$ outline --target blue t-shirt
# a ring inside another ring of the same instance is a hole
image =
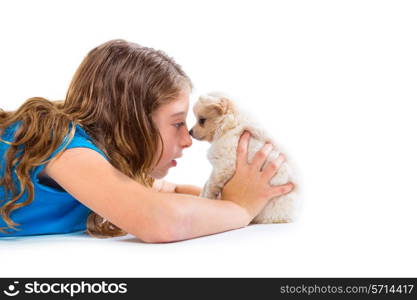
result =
[[[15,227],[21,230],[15,231],[9,227],[5,230],[11,234],[8,234],[0,232],[0,237],[21,236],[51,234],[60,234],[81,231],[85,231],[87,218],[92,211],[77,200],[71,195],[61,188],[43,184],[39,179],[38,174],[44,169],[45,164],[31,168],[30,177],[34,186],[34,196],[33,200],[30,204],[12,211],[9,216],[16,223],[21,224]],[[105,154],[94,144],[92,139],[84,130],[81,126],[77,125],[74,137],[65,149],[80,147],[89,148],[95,150],[108,160]],[[0,140],[0,176],[3,177],[5,170],[6,152],[10,145]],[[21,124],[20,120],[7,128],[1,137],[2,140],[13,142],[14,134]],[[9,199],[5,199],[4,187],[0,185],[0,207],[9,200],[11,196],[11,192],[8,193]],[[48,159],[54,157],[65,145],[68,141],[67,136],[59,148],[54,151]],[[18,191],[20,191],[20,185],[13,167],[12,174],[13,180]],[[27,189],[17,203],[23,202],[27,198],[28,194]],[[8,227],[1,216],[0,215],[0,227]]]

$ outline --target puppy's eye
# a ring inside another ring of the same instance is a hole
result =
[[[204,125],[204,122],[207,120],[203,118],[200,118],[198,122],[199,122],[199,125]]]

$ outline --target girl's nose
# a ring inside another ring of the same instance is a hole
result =
[[[190,147],[192,144],[192,140],[191,136],[192,132],[192,128],[189,132],[187,132],[186,136],[183,140],[183,147]]]

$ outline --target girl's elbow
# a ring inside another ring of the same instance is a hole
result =
[[[152,230],[152,232],[149,232],[145,234],[136,235],[139,239],[145,243],[164,243],[173,242],[177,241],[176,234],[172,232],[172,229],[160,229],[158,230]]]
[[[145,239],[144,237],[140,238],[142,242],[147,243],[152,243],[150,244],[159,243],[166,243],[178,241],[176,239],[171,237],[164,234],[165,235],[157,235],[147,236]]]
[[[179,211],[175,209],[172,209],[169,214],[169,216],[165,216],[161,219],[155,220],[154,224],[151,230],[136,236],[141,240],[146,243],[166,243],[179,241],[184,239],[184,214]]]

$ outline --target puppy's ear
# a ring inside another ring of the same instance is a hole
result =
[[[232,105],[230,100],[226,98],[222,97],[221,99],[209,105],[209,108],[212,109],[216,110],[219,115],[222,115],[227,113],[231,106]]]

